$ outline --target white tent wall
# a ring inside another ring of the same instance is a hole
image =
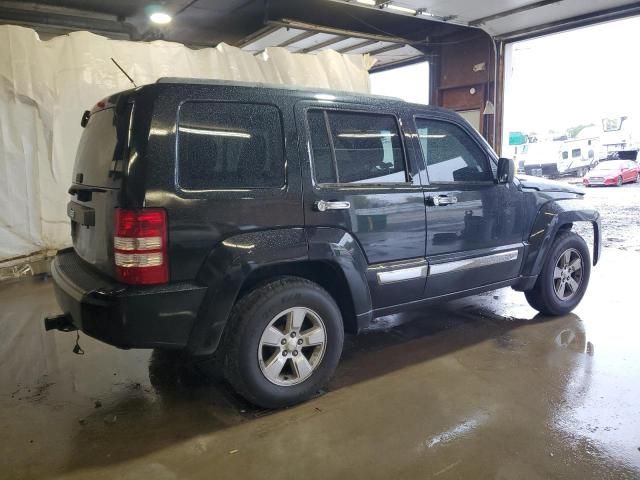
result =
[[[70,244],[68,220],[66,216],[67,190],[70,184],[76,148],[81,134],[80,119],[83,111],[89,109],[101,98],[133,86],[112,62],[111,57],[115,58],[139,85],[151,83],[164,76],[235,80],[327,88],[365,93],[369,91],[368,71],[373,62],[370,57],[359,55],[342,55],[330,50],[314,54],[293,54],[282,48],[269,48],[259,57],[221,43],[218,47],[194,50],[180,44],[161,41],[147,43],[112,40],[86,32],[77,32],[42,42],[35,31],[27,28],[3,25],[0,31],[0,262],[41,251],[61,248]]]

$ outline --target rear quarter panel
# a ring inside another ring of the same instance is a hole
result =
[[[159,206],[167,210],[169,222],[169,253],[171,281],[194,279],[212,249],[226,238],[239,234],[277,228],[303,226],[302,197],[299,160],[296,154],[297,134],[293,117],[293,101],[285,95],[279,95],[270,90],[254,89],[241,89],[231,86],[177,85],[155,85],[150,88],[157,90],[154,100],[154,114],[150,124],[148,147],[143,156],[138,160],[145,172],[143,186],[145,207]],[[286,165],[286,180],[282,188],[217,189],[213,178],[211,189],[194,191],[181,188],[176,182],[177,121],[180,105],[187,101],[230,102],[271,104],[278,108],[281,116],[284,158]]]

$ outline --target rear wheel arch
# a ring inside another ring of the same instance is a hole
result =
[[[347,246],[338,243],[333,232],[317,241],[310,239],[304,228],[291,228],[245,233],[228,238],[214,247],[200,269],[197,280],[208,288],[190,333],[187,349],[191,354],[206,355],[214,353],[225,330],[233,307],[239,299],[262,281],[279,276],[295,276],[313,281],[328,291],[341,310],[347,333],[355,332],[368,322],[372,308],[370,294],[365,273],[366,261],[354,242],[347,242]],[[314,229],[321,232],[327,233],[327,229]]]
[[[358,328],[352,291],[344,273],[338,265],[329,261],[322,261],[312,260],[301,262],[292,262],[265,266],[253,270],[244,281],[236,299],[236,302],[248,293],[262,285],[280,277],[295,277],[307,279],[324,288],[332,297],[341,311],[346,333],[357,333]]]

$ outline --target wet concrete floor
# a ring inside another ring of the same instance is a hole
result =
[[[263,411],[246,404],[222,383],[208,381],[205,367],[163,352],[118,350],[81,335],[82,356],[72,354],[76,334],[43,331],[41,318],[57,311],[50,281],[34,279],[0,285],[0,478],[199,479],[296,478],[430,478],[447,479],[640,478],[640,362],[637,270],[640,265],[638,245],[606,240],[601,264],[593,272],[587,296],[573,314],[555,319],[541,318],[527,305],[522,294],[507,289],[377,321],[365,335],[347,338],[343,359],[328,392],[304,404],[280,411]],[[616,230],[608,226],[604,236],[625,238],[635,219]],[[624,187],[624,195],[638,196],[640,188]],[[602,198],[618,194],[602,191]]]

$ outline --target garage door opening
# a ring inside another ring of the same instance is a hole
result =
[[[424,104],[429,104],[429,62],[421,62],[375,73],[370,74],[371,91],[373,94],[397,97],[409,102]]]
[[[635,57],[634,46],[640,44],[640,16],[625,19],[523,41],[507,44],[505,51],[505,74],[502,155],[516,159],[519,169],[529,174],[548,175],[582,174],[601,160],[626,150],[637,150],[640,145],[640,96],[637,85],[640,77],[640,65]]]

